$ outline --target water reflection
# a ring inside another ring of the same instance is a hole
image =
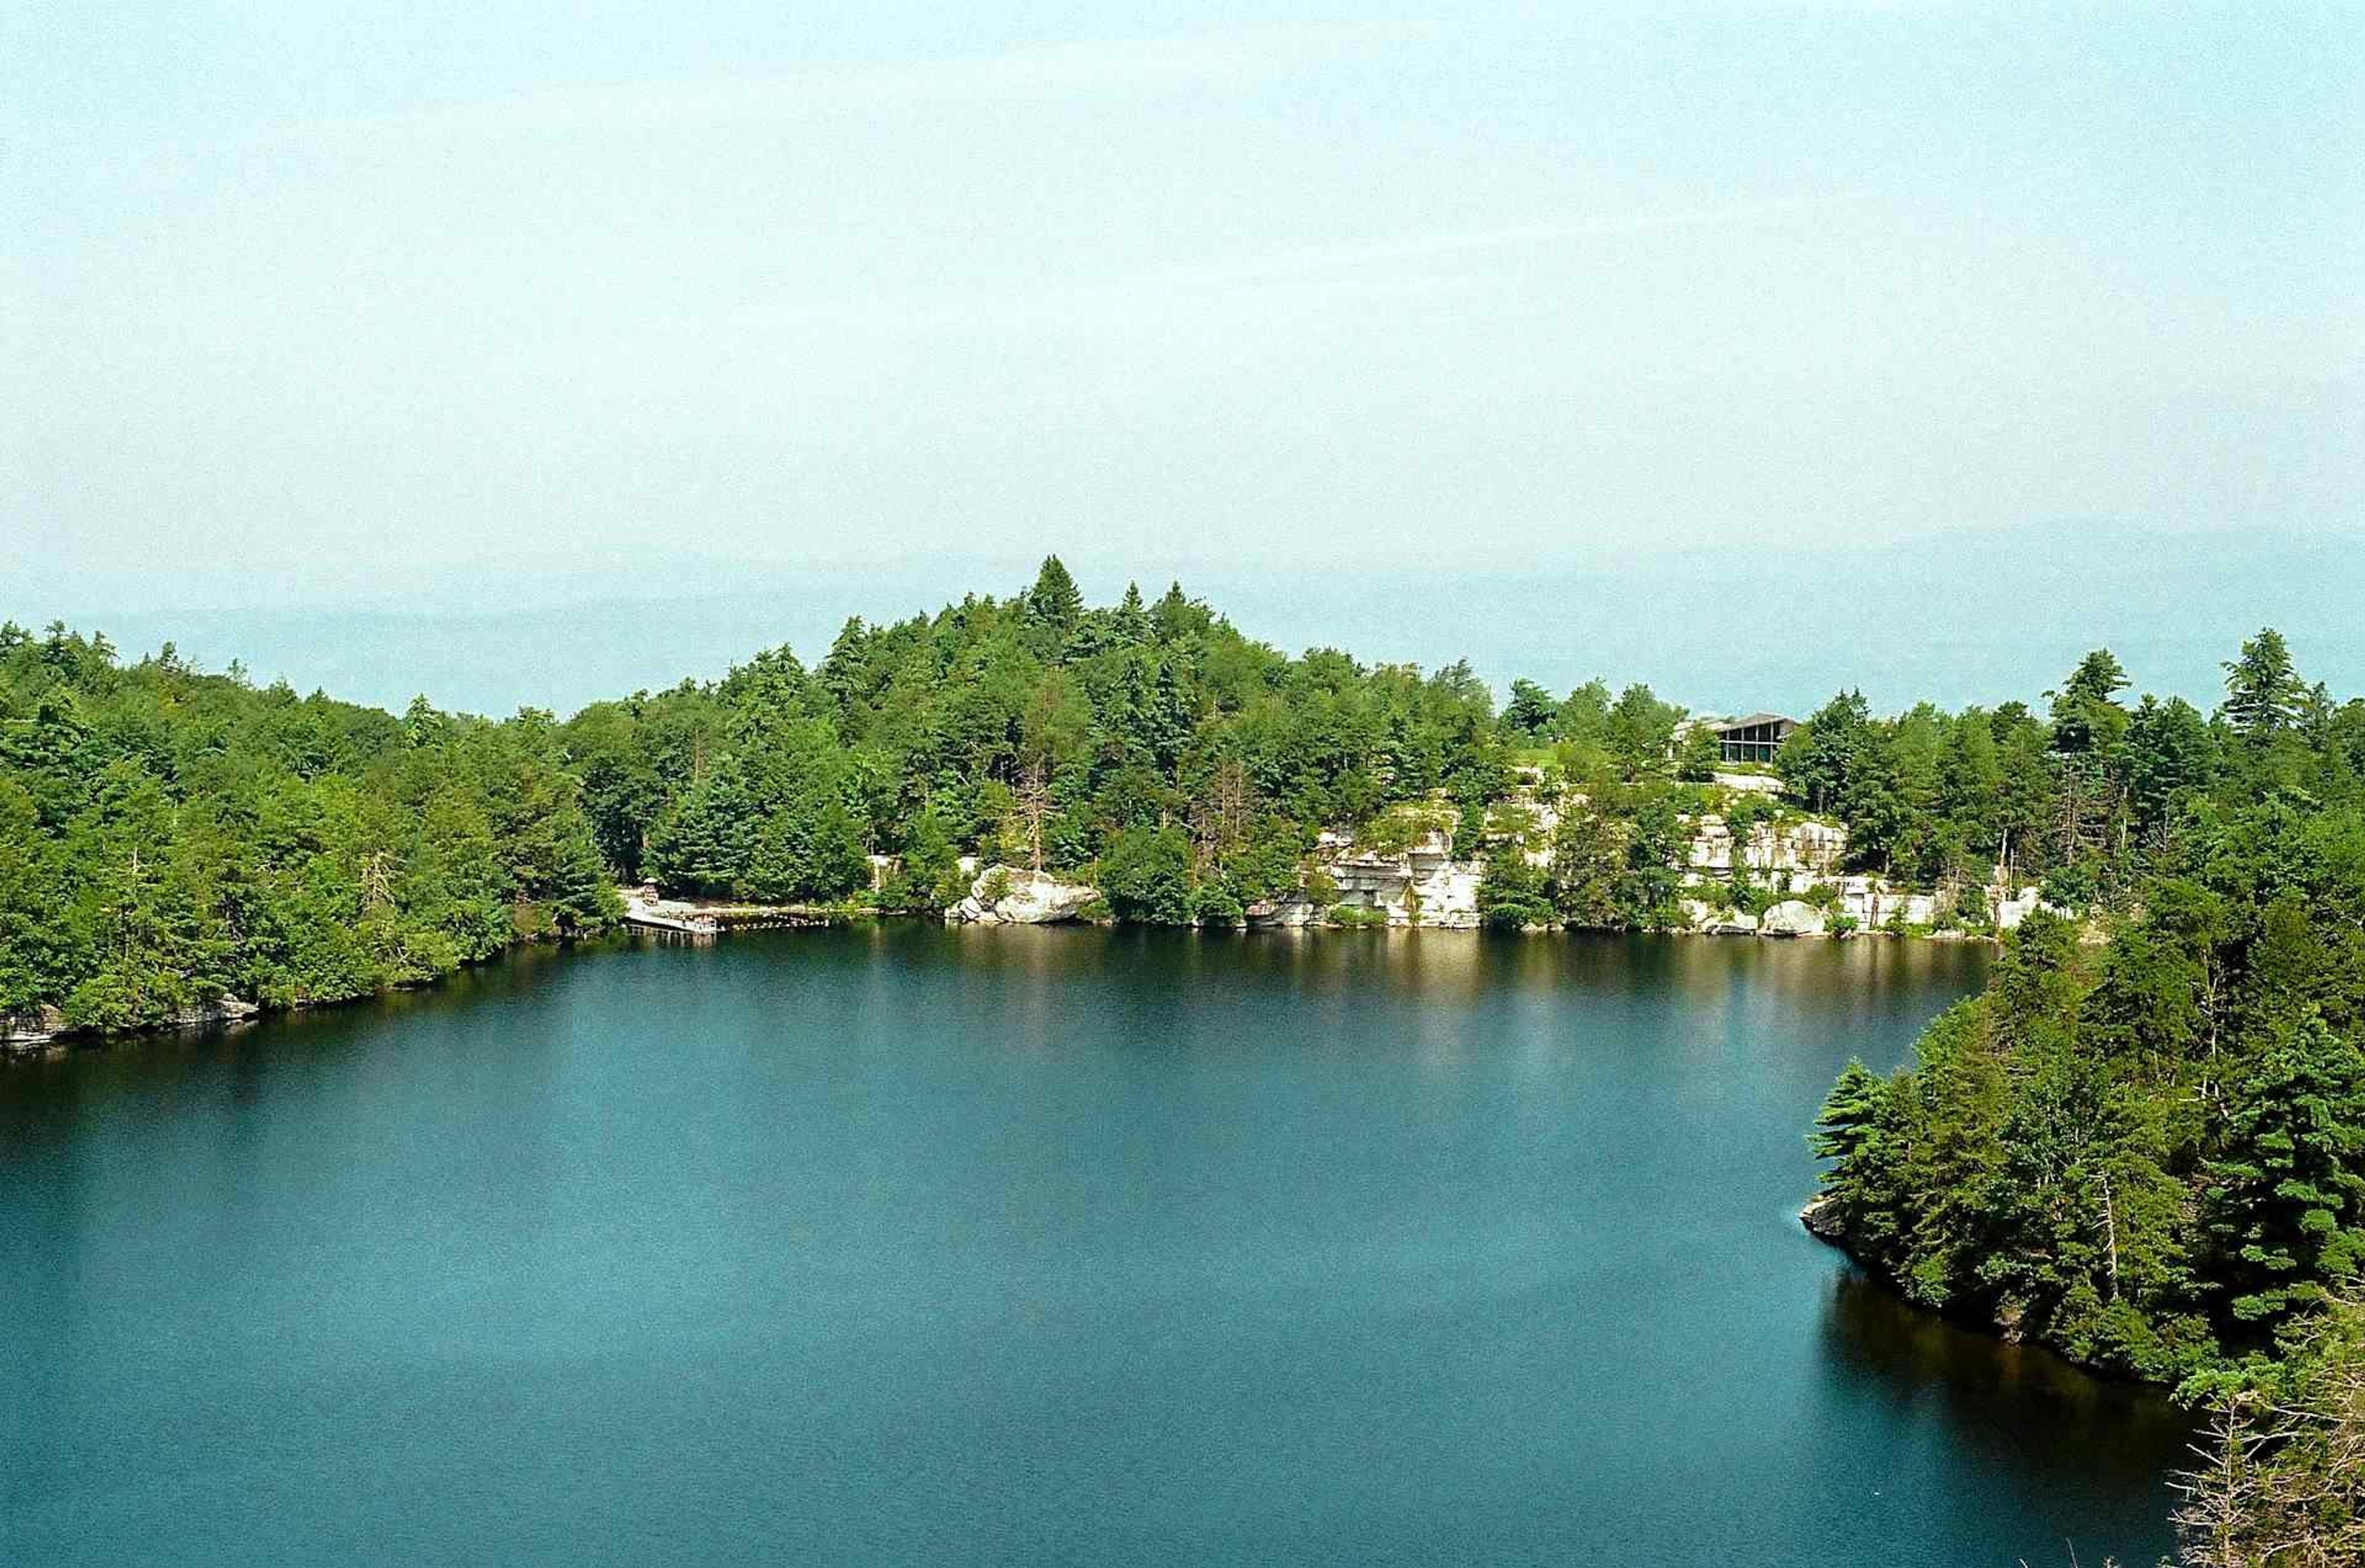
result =
[[[2167,1521],[2176,1503],[2169,1473],[2189,1461],[2198,1424],[2156,1389],[2093,1378],[2045,1349],[2008,1343],[1916,1308],[1860,1271],[1849,1266],[1834,1275],[1821,1315],[1820,1374],[1831,1405],[1862,1411],[1867,1393],[1877,1399],[1879,1463],[1866,1475],[1866,1495],[1877,1489],[1881,1506],[1914,1510],[1940,1538],[1973,1532],[1981,1523],[1982,1502],[1952,1483],[1967,1465],[2014,1495],[2043,1492],[2057,1498],[2052,1521],[2060,1562],[2148,1562],[2168,1545]]]

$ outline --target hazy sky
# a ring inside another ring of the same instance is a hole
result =
[[[347,585],[386,593],[465,563],[686,555],[842,562],[1059,549],[1085,562],[1586,563],[1638,547],[1774,545],[2079,519],[2164,527],[2357,528],[2365,510],[2365,6],[1468,6],[1360,21],[1271,6],[595,5],[57,5],[20,0],[0,11],[0,525],[18,594],[144,596]]]

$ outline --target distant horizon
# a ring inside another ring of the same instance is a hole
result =
[[[384,572],[341,566],[331,559],[304,556],[265,578],[243,570],[141,561],[103,572],[60,572],[38,560],[21,567],[32,586],[8,585],[11,596],[129,615],[271,610],[430,615],[679,598],[752,573],[777,579],[801,576],[851,581],[879,577],[900,586],[921,580],[973,585],[954,592],[984,592],[983,583],[1029,580],[1046,553],[1061,556],[1092,600],[1102,584],[1111,603],[1130,581],[1149,594],[1179,580],[1187,590],[1195,577],[1217,582],[1246,569],[1238,551],[1116,551],[1086,543],[990,551],[962,550],[877,554],[852,548],[835,554],[719,548],[564,554],[488,549],[438,561],[395,583]],[[1286,536],[1255,557],[1255,571],[1349,572],[1391,578],[1438,573],[1461,580],[1609,575],[1642,563],[1666,566],[1732,559],[1736,546],[1647,540],[1474,566],[1465,552],[1444,547],[1363,562],[1342,560],[1335,549],[1297,548]],[[2299,543],[2365,544],[2365,516],[2355,521],[2268,528],[2218,521],[2174,523],[2081,519],[1983,525],[1954,523],[1899,536],[1779,547],[1800,555],[2072,538],[2090,547],[2167,541],[2236,541],[2265,536]]]
[[[2141,691],[2214,706],[2221,664],[2264,624],[2286,633],[2303,672],[2345,695],[2365,688],[2365,641],[2343,608],[2365,600],[2365,554],[2340,532],[2179,532],[2188,548],[2167,556],[2136,547],[2171,535],[2157,529],[1956,530],[1939,538],[1754,560],[1746,554],[1668,548],[1603,566],[1463,570],[1333,567],[1308,573],[1217,562],[1131,573],[1108,569],[1104,552],[1059,550],[1093,606],[1114,604],[1129,580],[1153,598],[1173,580],[1250,636],[1293,655],[1335,645],[1365,664],[1413,665],[1429,671],[1465,659],[1502,700],[1512,678],[1532,678],[1560,695],[1597,675],[1617,688],[1638,680],[1697,712],[1810,711],[1839,689],[1860,688],[1882,712],[1926,700],[1952,708],[2019,700],[2034,703],[2090,647],[2113,647]],[[567,715],[588,703],[718,678],[763,649],[785,645],[815,665],[849,616],[880,625],[937,611],[970,594],[1010,597],[1032,579],[1042,554],[1022,559],[969,556],[902,566],[715,563],[732,587],[712,587],[687,569],[637,579],[597,563],[465,579],[445,576],[439,592],[323,601],[104,611],[0,603],[0,615],[37,630],[53,620],[107,635],[129,660],[173,641],[183,656],[218,672],[238,658],[254,678],[398,711],[417,693],[446,710],[503,715],[527,706]]]

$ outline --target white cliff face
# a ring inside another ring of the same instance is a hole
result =
[[[1835,911],[1855,919],[1859,929],[1868,931],[1890,929],[1898,925],[1932,926],[1937,923],[1938,901],[1933,894],[1894,888],[1877,876],[1858,875],[1838,879],[1835,884],[1841,898]]]
[[[1296,928],[1322,924],[1327,912],[1317,906],[1301,890],[1294,890],[1278,898],[1250,905],[1245,912],[1247,923],[1252,928]]]
[[[1687,910],[1697,931],[1734,932],[1754,926],[1768,935],[1823,935],[1837,931],[1881,932],[1951,926],[1957,913],[1987,913],[2001,930],[2015,927],[2037,901],[2033,889],[2008,895],[1987,888],[1944,895],[1896,885],[1877,875],[1843,872],[1847,839],[1843,826],[1812,819],[1754,824],[1737,840],[1725,817],[1704,815],[1693,819],[1683,868]],[[1817,902],[1815,921],[1771,909],[1754,924],[1733,908],[1737,865],[1750,882],[1777,895],[1804,895],[1830,890],[1829,902]]]
[[[1691,930],[1711,934],[1822,936],[1855,932],[1954,930],[1958,913],[1977,930],[1982,915],[1999,930],[2014,929],[2040,902],[2035,889],[1975,888],[1938,894],[1897,885],[1877,875],[1844,872],[1847,834],[1838,823],[1810,818],[1754,823],[1736,836],[1725,815],[1705,814],[1690,819],[1681,854],[1682,907]],[[1358,846],[1343,833],[1324,832],[1317,857],[1338,888],[1338,904],[1377,912],[1391,927],[1474,928],[1483,924],[1477,900],[1485,862],[1454,858],[1452,833],[1433,827],[1402,854],[1384,854]],[[1552,834],[1564,809],[1580,797],[1544,790],[1540,777],[1524,776],[1489,814],[1492,833],[1519,834],[1521,855],[1533,866],[1550,865]],[[1247,921],[1255,927],[1323,924],[1328,911],[1297,891],[1250,908]],[[1764,776],[1737,775],[1716,781],[1740,790],[1779,785]],[[1736,906],[1770,897],[1776,902],[1760,916]],[[1736,892],[1736,881],[1760,890],[1750,900]]]
[[[1763,822],[1753,823],[1739,844],[1723,816],[1703,815],[1692,820],[1692,836],[1687,851],[1687,867],[1696,870],[1730,874],[1737,862],[1760,874],[1792,871],[1821,873],[1838,866],[1845,854],[1846,840],[1844,827],[1807,819],[1783,824]]]
[[[1433,831],[1403,854],[1391,856],[1349,850],[1328,862],[1325,869],[1337,884],[1340,904],[1380,911],[1390,925],[1470,929],[1482,924],[1476,898],[1484,868],[1478,861],[1453,859],[1452,834]]]
[[[1095,889],[1081,884],[1066,882],[1048,873],[995,865],[977,877],[969,896],[947,912],[947,923],[1003,924],[1046,924],[1074,920],[1101,896]]]

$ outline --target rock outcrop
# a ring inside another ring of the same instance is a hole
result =
[[[1452,834],[1434,830],[1400,855],[1384,855],[1348,847],[1324,867],[1337,886],[1340,904],[1380,911],[1390,925],[1468,929],[1483,924],[1476,901],[1484,867],[1477,861],[1453,859]]]
[[[65,1031],[63,1016],[56,1006],[44,1005],[0,1014],[0,1056],[32,1053],[46,1047]]]
[[[1328,912],[1317,906],[1301,890],[1294,890],[1277,898],[1250,904],[1245,912],[1247,923],[1252,928],[1296,928],[1322,924]]]
[[[1808,819],[1779,825],[1765,822],[1754,823],[1738,844],[1724,817],[1709,814],[1691,819],[1692,836],[1687,850],[1687,866],[1696,871],[1730,875],[1737,864],[1760,876],[1789,872],[1823,873],[1837,866],[1845,853],[1846,831],[1838,825]]]
[[[1820,1195],[1802,1209],[1799,1217],[1804,1227],[1820,1238],[1835,1243],[1840,1242],[1844,1234],[1844,1228],[1828,1198]]]
[[[1718,908],[1699,899],[1686,899],[1683,904],[1684,910],[1693,930],[1703,935],[1754,935],[1760,932],[1760,922],[1757,916],[1740,911]]]
[[[2034,910],[2043,905],[2039,889],[2032,886],[2018,890],[2010,895],[1992,895],[1991,916],[1994,924],[1999,930],[2007,931],[2016,929]],[[2068,911],[2054,910],[2059,914]]]
[[[245,1022],[258,1014],[260,1008],[254,1003],[234,996],[225,995],[208,1002],[189,1004],[175,1013],[170,1022],[172,1026],[191,1028]]]
[[[1093,887],[1063,881],[1052,874],[997,865],[978,875],[969,895],[947,912],[947,923],[1002,924],[1048,924],[1076,920],[1102,896]]]
[[[1775,797],[1781,793],[1784,784],[1778,777],[1767,774],[1714,772],[1709,775],[1709,781],[1716,786],[1737,792]]]
[[[1766,910],[1759,920],[1758,928],[1761,934],[1771,936],[1819,936],[1828,934],[1829,923],[1822,910],[1802,900],[1786,900]]]
[[[70,1031],[60,1008],[47,1004],[0,1015],[0,1057],[28,1055],[61,1047]],[[243,1023],[260,1014],[260,1006],[237,996],[225,995],[211,1000],[190,1003],[146,1027],[163,1029],[200,1028]]]
[[[1900,925],[1932,926],[1937,923],[1938,902],[1933,894],[1894,888],[1877,876],[1860,875],[1839,879],[1835,883],[1839,895],[1837,913],[1853,917],[1859,929],[1869,932],[1893,929]]]

